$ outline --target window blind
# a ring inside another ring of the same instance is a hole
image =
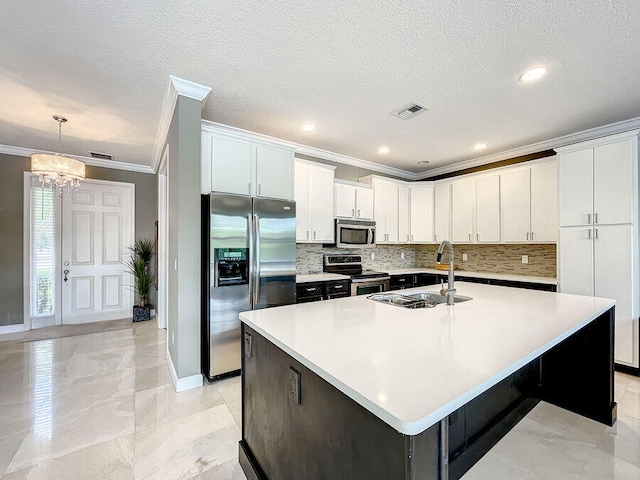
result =
[[[32,316],[37,317],[55,315],[55,301],[56,297],[55,278],[56,269],[55,234],[55,189],[32,186],[31,191],[31,239],[32,245],[31,284]]]

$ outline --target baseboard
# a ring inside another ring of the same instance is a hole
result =
[[[199,387],[204,385],[202,374],[197,374],[182,378],[178,378],[171,356],[167,349],[166,355],[167,361],[171,375],[174,386],[176,392],[180,392]]]
[[[48,327],[56,325],[55,324],[55,318],[53,317],[39,318],[35,317],[37,318],[32,318],[31,323],[32,330],[33,329],[35,329]]]
[[[619,372],[636,376],[640,377],[640,368],[633,367],[619,364],[615,362],[615,370]]]
[[[18,325],[14,325],[0,326],[0,335],[6,334],[17,333],[23,332],[28,330],[27,326],[24,324],[16,324]]]

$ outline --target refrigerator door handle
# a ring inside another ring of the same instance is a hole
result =
[[[260,218],[258,215],[254,215],[255,227],[255,245],[254,243],[255,251],[255,260],[256,258],[255,267],[255,303],[258,304],[260,303],[260,287],[261,283],[260,274],[260,250],[261,246],[260,235]]]
[[[249,284],[248,293],[248,302],[251,307],[253,306],[253,291],[254,285],[253,278],[254,272],[253,259],[249,257],[249,269],[248,280]],[[254,232],[253,217],[252,213],[247,215],[248,237],[249,248],[250,256],[254,245]]]

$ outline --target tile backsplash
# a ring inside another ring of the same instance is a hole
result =
[[[556,244],[550,244],[462,244],[454,245],[455,262],[460,270],[537,276],[556,277]],[[438,245],[416,245],[416,267],[434,267]],[[528,264],[522,264],[522,255],[528,255]],[[461,256],[466,253],[468,257],[467,261],[463,261]],[[443,259],[448,262],[448,254],[443,255]]]
[[[297,273],[301,274],[318,273],[323,271],[323,254],[357,254],[362,256],[364,270],[376,270],[383,271],[386,269],[395,268],[414,267],[416,264],[416,257],[415,246],[411,245],[378,245],[374,248],[368,249],[344,249],[325,247],[319,244],[297,244]],[[371,253],[374,253],[375,259],[371,260]],[[404,253],[404,259],[400,258],[402,253]]]
[[[479,245],[469,244],[454,245],[455,261],[461,270],[552,277],[556,277],[556,244],[483,244]],[[382,271],[393,268],[434,267],[438,245],[378,245],[372,249],[341,249],[325,247],[319,244],[297,244],[297,274],[322,273],[323,254],[362,254],[364,269]],[[522,255],[528,255],[529,264],[522,264],[521,259]],[[466,252],[468,261],[462,261],[462,256]],[[371,260],[371,253],[375,254],[375,259]],[[447,254],[443,258],[448,259]],[[404,254],[404,259],[400,257]]]

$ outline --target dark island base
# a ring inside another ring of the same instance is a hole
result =
[[[249,480],[276,479],[422,480],[441,479],[459,479],[541,400],[546,401],[611,426],[616,419],[616,405],[613,399],[613,308],[573,335],[420,434],[414,436],[401,434],[257,333],[243,324],[242,431],[239,455],[241,466]],[[296,371],[300,379],[299,397],[296,390]]]

